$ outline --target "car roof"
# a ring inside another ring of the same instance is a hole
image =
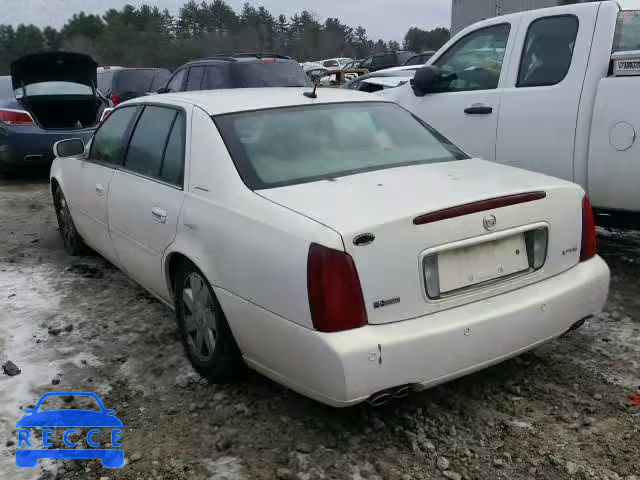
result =
[[[306,91],[311,91],[311,88],[285,87],[271,87],[269,88],[250,88],[228,89],[184,92],[156,95],[138,98],[122,104],[161,103],[171,104],[175,102],[180,102],[194,105],[200,107],[210,115],[219,115],[246,111],[330,103],[385,101],[382,97],[374,97],[365,93],[333,88],[321,88],[317,90],[317,99],[312,99],[302,95]]]

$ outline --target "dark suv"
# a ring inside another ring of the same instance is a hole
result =
[[[230,54],[216,56],[187,63],[176,70],[164,89],[160,89],[157,93],[167,93],[185,91],[237,88],[280,87],[300,87],[311,86],[310,81],[300,65],[294,60],[289,57],[275,54]]]
[[[373,72],[384,69],[403,65],[407,60],[415,55],[415,53],[411,51],[399,51],[395,52],[390,52],[371,55],[360,62],[359,67],[370,71],[368,72]]]
[[[97,83],[99,91],[113,102],[114,106],[122,102],[154,92],[166,85],[171,75],[169,70],[158,68],[141,68],[103,67],[98,69],[98,76]]]

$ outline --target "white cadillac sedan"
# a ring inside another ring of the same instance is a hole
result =
[[[186,351],[195,368],[215,383],[236,375],[245,364],[304,395],[338,408],[368,401],[374,405],[488,367],[571,331],[605,304],[610,272],[596,251],[592,210],[583,190],[572,183],[470,157],[400,106],[370,95],[339,89],[320,90],[317,98],[308,98],[300,88],[219,90],[143,97],[120,105],[99,128],[87,147],[79,139],[59,142],[51,172],[51,189],[66,250],[75,255],[89,245],[175,311]]]

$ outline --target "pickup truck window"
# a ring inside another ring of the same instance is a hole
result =
[[[629,10],[627,11],[621,11],[618,16],[614,41],[613,52],[640,50],[640,11],[636,10]]]
[[[556,85],[565,78],[570,68],[579,26],[579,20],[573,15],[546,17],[535,20],[529,27],[522,54],[518,78],[517,87],[535,87]]]
[[[502,66],[510,31],[510,24],[500,24],[477,30],[465,36],[456,43],[436,61],[435,65],[439,67],[445,80],[445,84],[442,91],[491,90],[498,87]]]

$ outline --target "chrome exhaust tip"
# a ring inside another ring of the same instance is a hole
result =
[[[408,384],[388,389],[374,394],[365,402],[369,405],[373,407],[379,407],[388,403],[392,400],[404,398],[408,396],[416,387],[412,384]]]
[[[592,316],[590,315],[576,322],[562,335],[563,337],[568,335],[580,328],[585,324],[588,319],[592,318]]]

